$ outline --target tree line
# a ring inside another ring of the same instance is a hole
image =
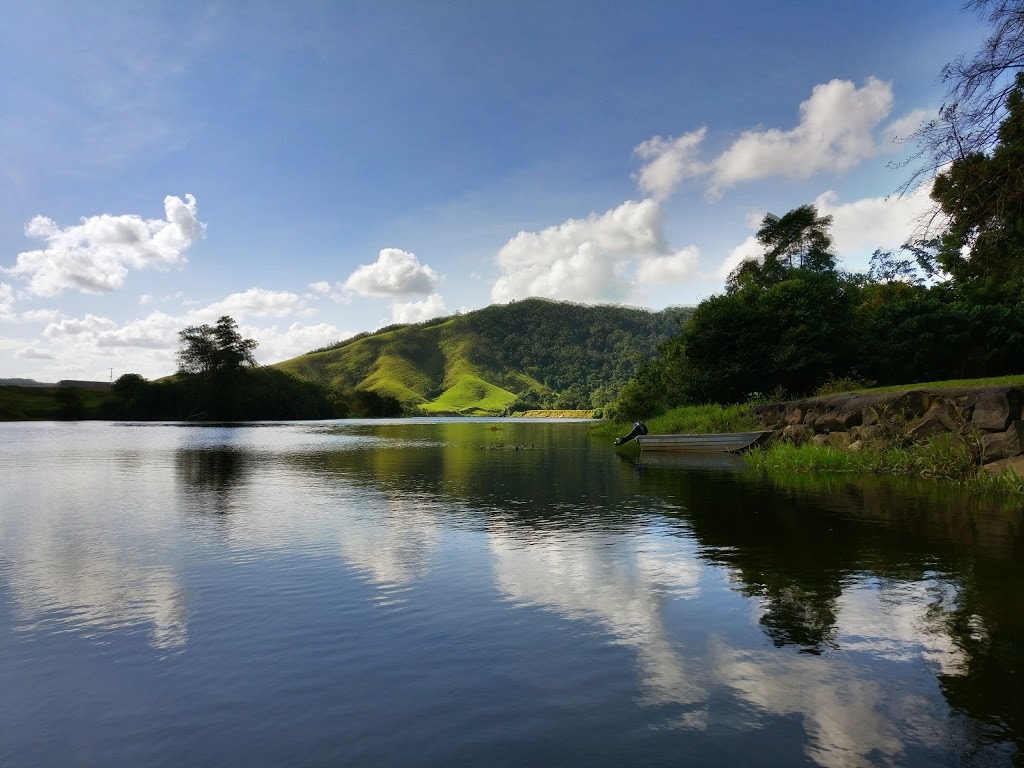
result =
[[[253,354],[258,342],[242,337],[233,318],[224,315],[213,325],[190,326],[179,332],[178,371],[174,376],[150,382],[138,374],[130,373],[122,376],[112,385],[111,396],[101,409],[101,416],[114,419],[171,420],[281,420],[376,417],[401,415],[401,406],[395,398],[366,390],[332,391],[326,387],[269,367],[258,366]]]

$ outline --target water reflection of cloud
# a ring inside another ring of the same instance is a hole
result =
[[[899,661],[909,661],[920,658],[932,664],[944,675],[961,675],[967,672],[967,660],[962,649],[955,643],[945,623],[953,609],[958,590],[951,584],[937,581],[881,584],[869,579],[846,589],[838,601],[837,640],[843,649],[866,652],[878,657]],[[980,620],[974,625],[981,626]]]
[[[434,506],[407,496],[376,497],[367,492],[362,504],[339,510],[339,544],[342,557],[349,566],[364,574],[377,585],[391,589],[408,586],[423,576],[429,569],[440,539],[440,532]]]
[[[893,686],[884,679],[866,679],[847,661],[834,657],[772,651],[744,651],[730,648],[720,641],[713,649],[712,664],[716,678],[756,709],[749,727],[760,727],[759,718],[766,716],[799,716],[807,737],[804,750],[807,757],[819,765],[832,768],[899,763],[908,743],[929,746],[941,743],[948,721],[948,709],[940,697],[925,695]]]
[[[670,598],[690,598],[698,596],[699,563],[683,549],[679,539],[650,536],[624,538],[566,531],[551,535],[533,536],[527,541],[517,540],[509,529],[500,525],[491,529],[490,544],[498,587],[515,603],[551,608],[571,618],[597,621],[610,632],[616,641],[637,651],[645,704],[691,704],[706,700],[705,691],[688,671],[665,623],[665,605]],[[707,722],[700,717],[686,719],[686,724],[700,728]]]
[[[724,687],[746,704],[740,728],[761,728],[774,718],[799,718],[806,735],[805,756],[814,763],[831,768],[901,763],[910,747],[927,750],[946,743],[951,714],[930,667],[935,664],[944,675],[963,670],[963,660],[944,624],[956,592],[945,582],[880,585],[872,581],[848,585],[837,600],[836,649],[819,656],[788,649],[738,649],[711,628],[708,648],[688,650],[666,620],[670,600],[704,597],[699,585],[702,567],[680,539],[653,535],[628,537],[564,531],[523,537],[510,527],[492,526],[490,541],[497,585],[514,604],[550,608],[569,618],[600,623],[614,641],[636,650],[643,705],[681,704],[683,711],[657,727],[703,730],[709,726],[709,705],[716,688]],[[915,682],[893,686],[871,659],[917,664],[909,678]],[[753,617],[758,613],[753,600],[747,600]]]
[[[181,649],[187,643],[187,613],[179,574],[167,566],[141,562],[133,546],[117,537],[79,530],[72,534],[37,519],[23,522],[13,540],[5,534],[11,561],[9,585],[16,602],[18,615],[26,628],[53,623],[68,623],[88,634],[110,632],[137,626],[148,627],[150,645],[161,650]]]

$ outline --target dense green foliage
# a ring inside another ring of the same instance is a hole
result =
[[[334,417],[338,409],[324,389],[269,368],[256,367],[218,374],[180,374],[172,378],[150,382],[135,374],[126,374],[115,382],[111,392],[111,398],[104,410],[105,417],[115,419],[166,420],[212,420],[225,421],[281,419],[313,419]]]
[[[229,316],[221,316],[214,327],[207,324],[196,326],[189,326],[178,333],[182,345],[177,355],[179,363],[179,372],[189,374],[207,374],[215,372],[233,371],[257,366],[252,352],[258,344],[254,339],[244,339],[238,331],[236,322]]]
[[[396,397],[407,410],[429,413],[498,414],[537,409],[569,409],[601,407],[615,398],[640,364],[656,355],[657,346],[675,334],[690,310],[676,308],[658,313],[613,306],[587,306],[541,299],[529,299],[415,325],[388,327],[276,365],[280,369],[340,391],[364,389]]]

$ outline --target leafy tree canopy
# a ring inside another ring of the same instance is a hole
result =
[[[935,179],[932,196],[949,218],[948,230],[937,240],[936,259],[941,267],[957,282],[980,284],[995,301],[1014,294],[1019,296],[1024,284],[1024,73],[1017,75],[1016,85],[1007,98],[1007,114],[998,131],[999,143],[991,153],[973,152],[957,160]]]
[[[222,316],[213,327],[207,324],[187,327],[178,333],[182,345],[177,354],[180,372],[190,374],[208,374],[218,372],[230,372],[257,366],[253,353],[258,343],[254,339],[244,339],[239,332],[235,320],[229,316]]]
[[[727,291],[732,292],[751,286],[766,289],[784,280],[788,272],[795,268],[819,272],[835,270],[835,256],[831,253],[832,239],[828,230],[832,223],[832,216],[819,216],[816,208],[812,205],[804,205],[790,211],[781,217],[766,213],[757,235],[758,242],[766,249],[761,259],[748,259],[738,266],[730,275],[727,281]]]

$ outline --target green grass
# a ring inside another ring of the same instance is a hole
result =
[[[961,388],[1015,385],[1024,385],[1024,374],[1018,374],[995,377],[916,383],[867,388],[854,388],[834,393],[839,394],[844,392],[873,393],[895,392],[907,390],[928,389]]]
[[[526,411],[513,413],[512,417],[545,418],[579,418],[586,419],[593,418],[593,410],[578,409],[574,410],[551,410],[535,409]]]
[[[664,414],[644,421],[652,434],[699,434],[741,432],[762,429],[749,404],[729,405],[706,404],[697,406],[681,406],[673,409]],[[600,436],[618,435],[627,431],[630,425],[622,422],[608,422],[595,427],[594,434]]]
[[[836,474],[845,473],[934,478],[951,480],[983,492],[1010,493],[1024,495],[1024,478],[1011,471],[997,477],[979,473],[979,444],[976,438],[965,439],[949,434],[934,436],[925,441],[907,446],[867,445],[856,452],[807,443],[798,447],[789,443],[776,443],[763,448],[756,448],[746,454],[746,459],[752,467],[775,474],[812,473]]]
[[[515,394],[489,383],[478,377],[470,375],[464,375],[432,402],[422,404],[418,407],[425,413],[434,414],[487,415],[499,414],[510,404],[517,399]]]
[[[56,396],[58,390],[48,388],[0,386],[0,421],[51,420],[60,419],[62,405]],[[109,395],[107,391],[97,390],[77,389],[84,412],[84,418],[99,419],[98,412],[101,404]]]
[[[426,395],[434,386],[433,381],[407,359],[383,353],[378,359],[374,371],[360,382],[360,388],[392,395],[404,404],[418,405],[427,401]]]

